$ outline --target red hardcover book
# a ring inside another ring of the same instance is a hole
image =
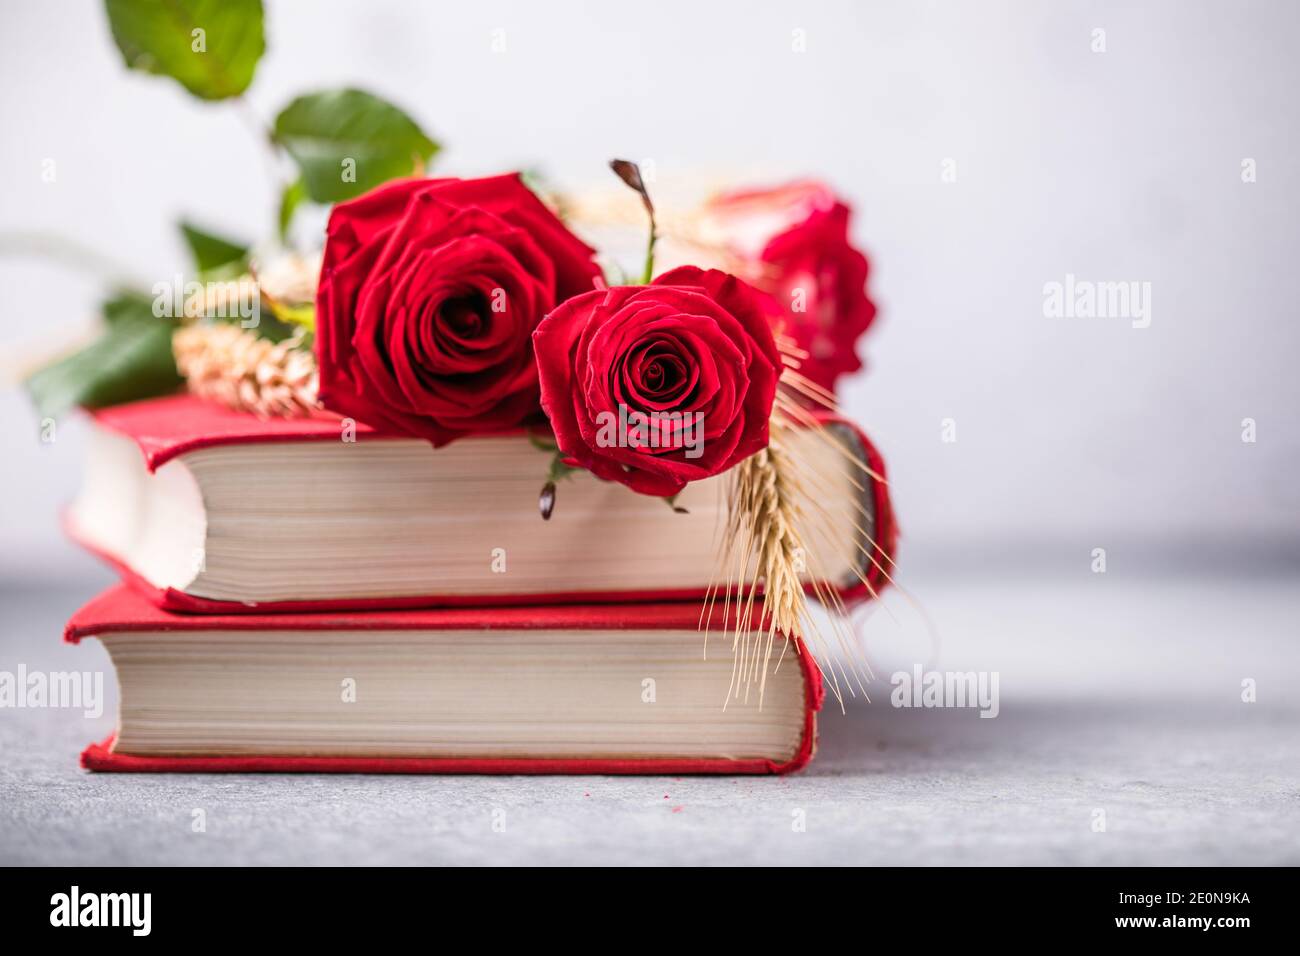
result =
[[[82,753],[82,766],[95,771],[674,774],[787,773],[811,760],[823,692],[818,670],[795,641],[769,666],[761,708],[756,690],[733,687],[729,638],[719,618],[707,657],[696,605],[679,604],[363,611],[345,614],[187,615],[164,611],[127,586],[117,586],[92,600],[67,623],[66,641],[97,637],[108,650],[120,679],[119,726],[115,735]]]
[[[718,536],[725,522],[726,475],[690,484],[675,502],[688,513],[674,513],[663,502],[580,472],[560,483],[553,518],[541,520],[537,500],[551,459],[523,430],[466,438],[438,450],[421,441],[385,434],[330,414],[264,420],[188,396],[176,396],[109,408],[95,413],[86,478],[66,521],[72,537],[113,564],[127,580],[165,609],[203,613],[674,600],[702,597],[717,575]],[[814,440],[812,430],[798,430],[792,439],[818,481],[807,511],[820,516],[810,538],[809,577],[832,583],[846,604],[872,596],[886,583],[896,535],[881,457],[864,435],[848,421],[822,417],[835,441]]]

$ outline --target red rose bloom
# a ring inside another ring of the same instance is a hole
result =
[[[712,199],[705,207],[705,229],[715,234],[747,267],[741,270],[746,279],[775,298],[783,311],[777,323],[810,357],[801,360],[800,373],[831,391],[839,376],[862,368],[855,346],[876,315],[876,308],[865,290],[870,266],[865,256],[851,245],[848,231],[850,211],[824,184],[808,181],[775,188],[735,192]]]
[[[590,290],[599,271],[592,259],[593,251],[573,235],[514,174],[477,180],[440,179],[396,181],[336,207],[330,217],[317,296],[317,344],[321,400],[326,407],[377,427],[426,438],[438,446],[466,433],[506,428],[536,417],[539,411],[538,377],[530,337],[542,317],[567,297]]]
[[[568,462],[588,469],[600,478],[621,482],[639,492],[659,496],[674,496],[689,482],[720,473],[765,447],[781,363],[760,294],[732,275],[688,266],[666,273],[647,286],[620,287],[586,293],[562,304],[542,321],[533,336],[540,376],[542,405]]]

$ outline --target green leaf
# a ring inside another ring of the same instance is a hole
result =
[[[559,448],[557,442],[551,434],[539,434],[529,430],[525,433],[530,443],[536,449],[550,456],[548,467],[547,479],[550,484],[572,477],[575,473],[585,470],[580,466],[568,465],[565,460],[570,456]]]
[[[543,435],[528,430],[526,434],[530,443],[535,449],[552,455],[558,451],[558,445],[549,432]]]
[[[101,305],[101,313],[108,324],[113,325],[120,321],[144,317],[153,317],[153,298],[145,293],[129,289],[116,292]]]
[[[318,203],[330,203],[349,199],[392,179],[421,173],[439,148],[402,109],[361,90],[347,89],[309,94],[294,100],[275,118],[274,137],[294,159],[301,170],[307,196]]]
[[[228,265],[237,265],[242,272],[242,267],[246,262],[248,254],[248,247],[204,231],[187,222],[181,221],[180,227],[199,273],[209,273]]]
[[[221,100],[240,95],[248,88],[265,47],[262,0],[105,0],[112,34],[128,68],[174,78],[195,96],[205,100]]]
[[[568,465],[564,460],[568,457],[565,452],[557,450],[552,458],[548,471],[548,481],[556,482],[570,478],[575,474],[584,470],[579,466]]]
[[[279,236],[282,242],[286,242],[292,221],[297,208],[306,197],[306,186],[304,181],[300,176],[291,184],[285,187],[282,193],[279,210],[278,223]]]
[[[170,393],[183,383],[174,362],[171,344],[174,321],[154,317],[148,298],[139,297],[130,309],[120,301],[103,334],[92,344],[35,372],[26,380],[25,385],[41,417],[56,418],[75,406],[94,408]],[[107,314],[114,299],[104,307]]]

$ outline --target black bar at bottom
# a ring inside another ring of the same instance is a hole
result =
[[[1232,868],[1142,869],[791,869],[778,872],[734,870],[600,873],[572,870],[547,874],[468,870],[452,873],[413,869],[49,869],[8,870],[0,898],[0,923],[7,937],[79,935],[80,941],[165,939],[212,943],[284,938],[295,942],[438,938],[450,930],[495,943],[503,934],[518,933],[540,946],[548,933],[577,931],[594,946],[606,932],[614,939],[658,935],[664,945],[677,946],[674,927],[717,925],[718,939],[758,940],[774,929],[819,934],[818,924],[880,942],[896,931],[911,939],[972,941],[1096,937],[1183,941],[1195,937],[1229,943],[1259,929],[1278,931],[1289,924],[1293,870]]]

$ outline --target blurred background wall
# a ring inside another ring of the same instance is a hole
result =
[[[845,407],[876,437],[888,460],[903,526],[905,570],[1086,567],[1092,547],[1108,547],[1111,567],[1294,567],[1300,559],[1297,253],[1300,5],[1289,2],[1004,3],[836,2],[315,2],[268,0],[268,48],[249,97],[254,111],[268,118],[293,96],[317,87],[359,85],[396,100],[445,144],[434,170],[463,175],[537,166],[564,184],[606,183],[608,157],[654,160],[659,183],[700,175],[754,183],[814,174],[830,180],[856,207],[856,237],[870,252],[881,319],[861,348],[870,369],[846,387]],[[174,83],[124,69],[98,3],[52,0],[0,9],[0,232],[58,234],[101,250],[148,285],[183,268],[186,256],[172,224],[182,213],[216,229],[250,238],[270,223],[276,194],[247,121],[230,105],[199,105]],[[0,575],[11,584],[91,573],[92,564],[59,538],[56,517],[78,482],[82,429],[70,422],[51,446],[39,443],[36,417],[11,379],[20,359],[88,326],[101,280],[34,258],[0,258],[6,381],[0,400],[3,469]],[[1150,282],[1152,320],[1045,318],[1042,287],[1070,274],[1086,280]],[[1242,442],[1242,419],[1256,420],[1257,442]],[[941,441],[943,420],[954,420],[957,441]],[[1256,182],[1242,182],[1244,159],[1255,160]],[[58,172],[52,184],[40,176],[49,158]]]

